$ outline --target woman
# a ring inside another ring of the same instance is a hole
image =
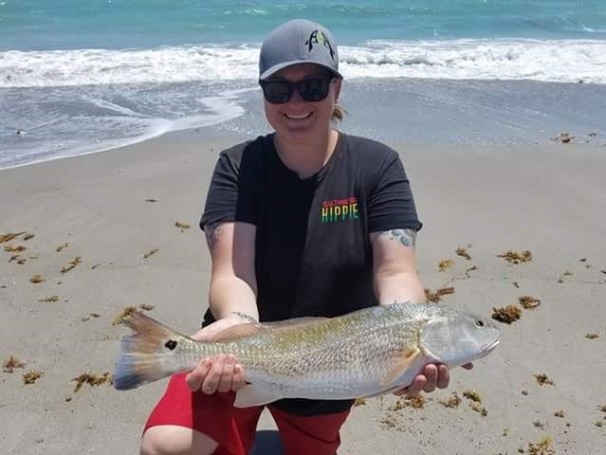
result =
[[[254,321],[274,321],[303,316],[335,316],[373,305],[404,301],[425,302],[425,294],[417,273],[414,249],[416,232],[421,228],[407,177],[397,153],[383,144],[337,131],[332,124],[344,115],[337,103],[342,86],[342,77],[338,70],[338,50],[329,32],[320,25],[304,20],[292,20],[275,29],[263,42],[260,58],[260,84],[263,91],[266,118],[276,132],[222,151],[216,166],[200,225],[205,233],[212,260],[209,306],[202,329],[193,337],[205,340],[229,326]],[[245,386],[245,371],[231,355],[202,360],[192,372],[174,376],[148,421],[142,442],[142,454],[246,454],[251,448],[262,407],[237,409],[232,406],[234,392]],[[277,401],[268,406],[277,424],[287,454],[334,455],[340,443],[339,431],[348,414],[353,401],[288,400]],[[411,394],[447,387],[450,375],[445,365],[429,365],[402,394]]]

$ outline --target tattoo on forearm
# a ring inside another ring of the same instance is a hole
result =
[[[210,224],[206,225],[204,230],[207,243],[210,250],[216,241],[223,233],[222,224],[218,223]]]
[[[415,248],[416,238],[416,231],[412,229],[394,229],[382,232],[380,235],[385,235],[390,236],[390,240],[394,240],[407,247]]]

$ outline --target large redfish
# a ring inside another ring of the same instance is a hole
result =
[[[246,323],[225,329],[213,342],[200,342],[178,333],[141,313],[132,314],[125,322],[135,333],[123,338],[113,382],[117,390],[131,389],[182,371],[191,370],[202,359],[219,353],[233,354],[244,369],[247,385],[236,393],[235,407],[258,406],[284,398],[331,399],[349,399],[380,395],[409,385],[427,363],[443,363],[451,367],[468,363],[487,355],[499,344],[500,329],[485,319],[445,305],[404,303],[395,303],[367,308],[334,318],[303,318],[274,323]]]

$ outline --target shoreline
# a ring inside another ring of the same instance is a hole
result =
[[[554,453],[599,455],[606,440],[606,418],[602,379],[606,374],[606,307],[602,304],[606,283],[606,226],[606,194],[602,170],[606,168],[606,147],[581,144],[554,144],[519,146],[423,146],[389,142],[403,157],[424,226],[418,237],[417,254],[423,284],[432,291],[453,287],[441,300],[490,318],[493,309],[516,304],[523,295],[541,300],[537,309],[523,309],[519,321],[500,325],[504,336],[495,353],[475,363],[473,371],[453,370],[450,388],[426,396],[420,407],[390,395],[360,402],[343,428],[341,453],[402,455],[402,447],[421,455],[440,453],[514,453],[547,440]],[[240,136],[209,137],[204,131],[158,138],[119,149],[0,171],[1,213],[0,234],[25,232],[0,250],[0,298],[4,309],[0,324],[1,362],[13,356],[25,364],[11,373],[0,370],[0,411],[5,430],[0,439],[7,455],[62,454],[84,447],[91,453],[136,453],[143,421],[165,386],[165,380],[130,392],[117,392],[105,384],[75,388],[82,374],[97,377],[112,373],[120,339],[128,330],[112,324],[125,307],[145,307],[151,316],[188,334],[197,329],[205,309],[210,264],[203,237],[197,226],[212,171],[220,149],[240,141]],[[268,441],[275,440],[274,423],[265,412],[258,428],[261,436],[256,454],[280,454]],[[514,264],[498,256],[510,250],[532,252],[532,261]],[[23,375],[36,370],[42,375],[30,385],[23,384]],[[455,251],[461,247],[471,256],[467,260]],[[475,391],[481,402],[471,400],[469,391]],[[440,271],[440,262],[449,260],[453,262]],[[543,373],[549,381],[538,382]],[[36,274],[43,281],[31,282]]]
[[[408,78],[346,79],[341,102],[347,114],[340,128],[348,132],[392,143],[425,146],[504,146],[547,145],[564,133],[573,137],[572,142],[606,145],[606,128],[600,120],[606,110],[606,84],[551,83],[526,80],[516,81],[449,80]],[[70,153],[90,145],[103,150],[123,148],[125,144],[116,145],[116,138],[134,135],[139,137],[118,140],[134,145],[146,140],[190,136],[205,140],[226,137],[251,137],[269,130],[262,112],[261,95],[254,80],[239,80],[221,84],[209,82],[202,84],[155,84],[151,87],[136,85],[104,86],[14,90],[0,89],[8,104],[16,107],[5,113],[4,130],[0,131],[0,166],[34,157],[36,161],[42,162],[61,152]],[[36,106],[40,112],[33,118],[27,109],[19,106]],[[58,119],[55,113],[44,108],[50,103],[62,112]],[[153,109],[142,121],[136,112],[150,110],[150,102]],[[66,96],[81,100],[74,105],[64,104]],[[185,97],[195,99],[187,107],[177,101]],[[98,104],[104,106],[114,99],[119,100],[100,112]],[[18,130],[25,131],[23,135],[14,134]],[[125,108],[134,112],[124,115]],[[85,153],[103,153],[98,150]]]
[[[257,135],[215,130],[210,126],[170,132],[105,149],[91,151],[75,155],[52,157],[36,161],[23,163],[7,167],[0,167],[0,173],[30,166],[43,165],[58,161],[77,159],[108,153],[116,153],[150,147],[155,148],[167,145],[184,145],[188,147],[197,143],[212,143],[223,144],[227,147],[240,141],[244,141],[269,132],[259,131]],[[606,147],[606,137],[602,137],[594,132],[588,131],[584,136],[576,137],[565,130],[544,139],[544,142],[485,144],[443,143],[396,140],[386,140],[382,141],[399,150],[421,148],[435,150],[442,149],[463,152],[470,150],[508,150],[515,149],[519,153],[540,149],[565,149],[597,150],[597,155],[601,149]],[[358,135],[358,133],[350,133],[347,128],[341,128],[338,124],[336,128],[347,134]]]

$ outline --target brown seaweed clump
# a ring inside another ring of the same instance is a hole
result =
[[[13,240],[27,232],[23,231],[22,232],[14,233],[0,234],[0,243],[5,243]]]
[[[387,410],[394,412],[402,410],[406,408],[421,409],[426,405],[427,400],[422,394],[418,394],[410,397],[401,397]]]
[[[45,298],[39,299],[38,302],[51,303],[56,303],[59,301],[59,297],[57,295],[53,295]]]
[[[480,395],[477,391],[473,390],[467,390],[463,392],[463,396],[468,399],[475,402],[479,403],[483,402]]]
[[[533,309],[537,307],[541,304],[540,300],[530,296],[523,296],[519,297],[519,302],[521,306],[525,309]]]
[[[443,272],[449,269],[454,265],[454,261],[450,259],[444,259],[439,262],[438,267],[440,272]]]
[[[593,333],[589,333],[585,335],[585,338],[592,340],[597,339],[599,337],[598,334]]]
[[[72,261],[71,260],[68,266],[61,268],[61,273],[64,274],[72,270],[76,267],[81,263],[81,257],[77,256],[79,257],[75,257]]]
[[[425,289],[426,298],[430,301],[434,303],[436,303],[440,301],[442,296],[444,295],[453,294],[455,291],[454,287],[444,287],[438,289],[434,292],[429,289]]]
[[[77,393],[86,383],[92,387],[98,386],[106,383],[111,384],[112,380],[109,372],[106,372],[100,375],[96,374],[86,373],[80,375],[71,380],[76,382],[74,389],[74,393]]]
[[[552,447],[552,439],[548,436],[544,436],[539,442],[535,443],[529,443],[528,448],[528,455],[555,455],[555,452]]]
[[[458,247],[455,251],[456,254],[468,260],[471,260],[471,257],[465,248],[461,247]]]
[[[425,404],[426,404],[427,400],[423,395],[419,394],[414,396],[406,398],[407,403],[408,401],[408,406],[414,409],[420,409],[424,408]]]
[[[467,390],[463,392],[463,396],[467,399],[471,401],[470,405],[471,409],[479,413],[483,417],[487,416],[488,412],[485,407],[482,406],[482,400],[480,395],[477,391],[473,390]]]
[[[137,311],[137,307],[133,306],[129,306],[125,308],[117,315],[112,323],[112,325],[118,325],[120,324],[132,314],[136,312]]]
[[[470,407],[471,407],[472,410],[479,413],[482,417],[486,417],[488,414],[488,412],[486,408],[482,406],[478,403],[471,403]]]
[[[180,228],[182,233],[186,231],[185,230],[189,229],[191,226],[190,224],[179,221],[176,221],[175,224],[176,227]]]
[[[461,399],[457,393],[453,391],[452,397],[447,400],[439,400],[439,403],[448,408],[456,408],[460,405],[461,401]]]
[[[143,258],[146,259],[158,252],[158,247],[147,252],[143,255]]]
[[[470,276],[470,272],[478,270],[478,267],[474,265],[470,267],[465,270],[465,275],[468,279]]]
[[[554,414],[555,417],[564,418],[565,416],[565,414],[563,410],[557,410],[559,411],[555,411]]]
[[[546,375],[546,374],[543,373],[539,374],[535,374],[534,376],[536,379],[539,385],[555,385],[553,381]]]
[[[508,263],[516,264],[528,262],[532,261],[533,257],[531,252],[529,250],[525,250],[520,252],[518,251],[509,250],[506,252],[498,255],[498,257],[504,258]]]
[[[21,369],[25,367],[25,364],[19,360],[19,359],[12,355],[9,358],[3,362],[3,372],[9,373],[13,373],[15,369]]]
[[[382,419],[380,423],[382,424],[384,428],[392,430],[399,430],[401,429],[401,425],[398,421],[397,417],[392,414],[390,414],[386,416],[386,417]]]
[[[101,315],[99,313],[93,312],[91,313],[89,313],[89,315],[80,318],[82,322],[86,322],[90,320],[92,318],[99,318]]]
[[[30,385],[34,384],[37,380],[43,376],[43,372],[33,370],[23,375],[23,381],[25,385]]]
[[[366,400],[363,398],[357,398],[356,400],[355,398],[354,405],[352,406],[356,407],[366,405]]]
[[[69,245],[67,242],[63,244],[58,246],[57,248],[56,246],[56,252],[61,252],[61,251],[69,246]]]
[[[10,244],[8,244],[4,246],[4,250],[5,252],[14,253],[19,253],[25,251],[27,248],[25,246],[21,245],[14,246]]]
[[[143,304],[138,307],[134,306],[129,306],[125,308],[117,315],[111,325],[119,325],[132,314],[140,310],[149,311],[153,309],[154,307],[150,305]]]
[[[19,255],[20,254],[15,254],[13,255],[12,255],[8,262],[10,263],[14,261],[18,264],[21,265],[25,264],[27,261],[27,259],[26,258]]]
[[[510,324],[520,319],[521,315],[521,310],[518,306],[514,305],[507,305],[509,306],[498,308],[493,308],[492,318],[500,322]]]
[[[35,274],[30,278],[30,282],[34,284],[38,284],[45,281],[45,279],[39,274]]]

